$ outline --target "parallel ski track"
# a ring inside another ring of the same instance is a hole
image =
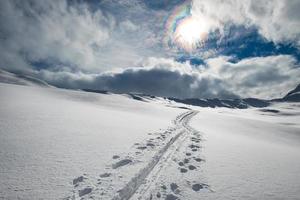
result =
[[[175,131],[178,132],[175,136],[170,139],[154,156],[145,167],[138,172],[137,175],[132,178],[113,198],[113,200],[128,200],[139,190],[139,195],[143,196],[158,176],[160,171],[169,163],[168,161],[176,151],[177,148],[182,144],[191,132],[196,131],[190,127],[189,128],[188,122],[193,116],[197,114],[197,111],[188,111],[176,117],[176,118],[173,122],[176,127]],[[147,181],[148,177],[152,181]]]

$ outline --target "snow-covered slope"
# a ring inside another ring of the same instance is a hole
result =
[[[267,109],[249,109],[245,110],[221,109],[201,109],[198,115],[193,118],[191,125],[200,132],[203,138],[203,146],[201,154],[202,158],[206,160],[202,165],[199,173],[203,182],[209,185],[212,192],[203,192],[198,194],[198,199],[295,199],[299,199],[300,193],[300,104],[278,103]]]
[[[300,195],[300,103],[279,102],[265,108],[236,109],[226,108],[204,108],[179,103],[162,98],[138,94],[117,95],[104,92],[97,93],[67,90],[48,87],[33,87],[12,84],[0,83],[0,199],[123,199],[171,199],[297,199]],[[16,76],[17,82],[22,78]]]
[[[190,126],[186,126],[186,132],[169,149],[163,159],[164,164],[156,166],[130,199],[212,199],[298,199],[300,194],[300,117],[299,104],[279,103],[267,109],[249,109],[245,110],[222,108],[204,108],[194,107],[198,112],[192,119]]]
[[[98,94],[52,88],[32,87],[0,83],[0,170],[0,199],[60,199],[73,194],[73,179],[84,174],[88,174],[92,177],[98,177],[107,167],[108,162],[111,162],[114,155],[119,155],[121,160],[134,144],[145,140],[153,133],[167,128],[172,125],[172,119],[185,110],[162,106],[154,103],[152,104],[134,100],[122,95],[110,95]]]

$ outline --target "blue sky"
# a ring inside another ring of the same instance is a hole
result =
[[[250,0],[246,1],[230,0],[226,1],[216,0],[126,0],[122,1],[114,0],[69,1],[65,0],[44,1],[32,0],[25,1],[11,0],[2,0],[0,4],[0,69],[30,75],[44,80],[56,86],[65,88],[110,90],[117,93],[138,92],[162,96],[170,96],[182,98],[236,98],[240,97],[275,98],[282,96],[299,83],[300,71],[299,63],[300,59],[300,2],[296,0]]]

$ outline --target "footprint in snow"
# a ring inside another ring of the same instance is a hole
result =
[[[188,166],[189,170],[195,170],[197,168],[195,166],[191,165]]]
[[[156,196],[157,198],[161,198],[161,193],[159,192],[157,192]]]
[[[178,197],[172,194],[168,194],[165,199],[166,200],[175,200],[180,199]]]
[[[112,167],[113,169],[117,169],[118,168],[129,164],[133,162],[132,161],[131,159],[124,159],[122,160],[117,162],[113,164],[112,163]]]
[[[148,143],[145,145],[152,147],[156,146],[152,143]]]
[[[146,149],[148,147],[142,146],[138,147],[137,148],[137,149],[142,150]]]
[[[73,180],[73,185],[77,185],[78,183],[83,182],[83,179],[84,181],[85,177],[81,176],[79,177],[78,177],[74,179]]]
[[[199,158],[194,158],[195,161],[198,162],[205,161],[203,159]]]
[[[99,176],[102,178],[106,178],[111,176],[111,173],[104,173]]]
[[[179,186],[175,183],[171,183],[170,186],[170,188],[172,191],[173,192],[176,194],[179,194],[180,192],[179,188],[178,190]]]
[[[81,190],[79,190],[79,197],[81,197],[92,192],[92,188],[88,187],[86,188],[85,188]]]
[[[197,149],[201,147],[200,146],[191,144],[191,145],[188,146],[192,149],[197,148]]]
[[[192,190],[196,191],[197,192],[202,189],[206,188],[210,190],[209,187],[209,186],[210,185],[197,183],[192,185]]]
[[[191,137],[191,140],[194,141],[199,141],[202,140],[198,137]]]
[[[180,168],[180,172],[182,173],[186,173],[188,170],[184,168]]]
[[[194,191],[200,191],[198,190],[203,189],[203,186],[201,184],[194,184],[193,183],[192,188]]]

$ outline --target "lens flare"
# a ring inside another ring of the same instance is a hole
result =
[[[200,17],[196,17],[191,14],[191,3],[188,1],[183,4],[175,8],[171,15],[169,16],[167,21],[165,25],[165,37],[164,41],[165,45],[169,48],[175,45],[179,48],[184,50],[188,52],[191,52],[202,45],[208,36],[208,30],[207,24],[204,19]]]

